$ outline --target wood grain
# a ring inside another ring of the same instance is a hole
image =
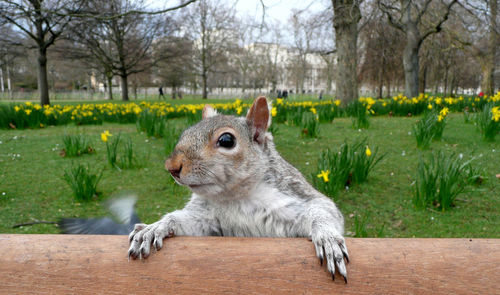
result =
[[[144,261],[127,261],[128,240],[126,236],[26,235],[0,235],[0,294],[153,294],[162,293],[183,294],[204,293],[253,294],[318,294],[322,293],[335,294],[500,294],[500,239],[346,239],[351,259],[347,267],[349,280],[346,285],[337,273],[335,282],[317,260],[312,243],[304,239],[261,238],[177,237],[165,241],[163,249]]]

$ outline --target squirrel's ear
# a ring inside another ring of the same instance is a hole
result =
[[[215,116],[218,114],[217,112],[211,105],[207,104],[206,104],[203,109],[202,114],[202,119],[204,119]]]
[[[262,96],[255,100],[248,113],[246,118],[249,125],[254,134],[253,135],[253,139],[259,143],[262,143],[266,132],[270,122],[269,123],[270,114],[267,99]]]

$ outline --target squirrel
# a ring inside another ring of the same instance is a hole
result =
[[[146,258],[150,255],[151,245],[157,250],[162,249],[163,239],[176,235],[201,236],[274,237],[307,237],[314,243],[316,254],[322,266],[324,259],[333,280],[336,267],[347,284],[347,273],[344,259],[348,262],[349,258],[345,240],[343,236],[344,226],[343,216],[333,201],[313,188],[297,169],[283,159],[276,150],[271,133],[266,131],[271,124],[270,107],[266,98],[261,96],[254,101],[245,118],[219,114],[208,103],[203,109],[201,121],[183,132],[174,150],[165,163],[165,167],[178,184],[189,187],[192,192],[192,196],[184,208],[167,214],[158,221],[149,225],[137,223],[129,236],[130,247],[128,253],[129,259]]]

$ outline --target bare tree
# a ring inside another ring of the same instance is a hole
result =
[[[361,81],[371,84],[377,89],[379,98],[383,96],[383,88],[386,87],[387,91],[387,95],[390,95],[391,84],[397,81],[397,77],[403,75],[401,62],[402,56],[402,52],[400,44],[401,37],[401,33],[392,27],[383,19],[379,17],[375,17],[369,21],[361,35],[363,54],[360,64],[360,77]]]
[[[459,0],[449,0],[447,3],[446,0],[424,0],[420,1],[408,0],[377,0],[378,6],[388,18],[390,24],[402,32],[405,37],[405,47],[403,55],[403,63],[405,74],[405,95],[409,97],[416,97],[419,92],[419,51],[424,40],[431,35],[441,31],[443,25],[449,17],[452,7]]]
[[[237,22],[238,27],[236,31],[238,44],[237,43],[238,50],[236,50],[232,58],[231,58],[236,67],[236,75],[238,78],[238,83],[241,88],[244,94],[246,90],[250,85],[250,81],[254,80],[256,72],[259,72],[259,67],[261,64],[258,56],[262,56],[262,52],[257,52],[256,43],[258,36],[259,25],[252,19],[247,19]],[[264,75],[263,79],[266,80]]]
[[[494,86],[494,81],[493,77],[495,68],[496,58],[497,53],[498,55],[499,41],[499,30],[497,21],[499,5],[498,7],[498,0],[490,0],[486,2],[489,4],[489,8],[488,31],[489,31],[487,44],[488,43],[484,61],[482,64],[482,78],[481,87],[484,92],[488,95],[493,95],[495,87]]]
[[[0,3],[0,22],[6,22],[11,24],[24,33],[32,42],[27,46],[37,49],[38,83],[38,88],[40,95],[40,101],[42,105],[50,104],[49,95],[49,89],[47,75],[47,49],[52,46],[65,30],[72,18],[67,14],[77,13],[83,1],[60,0],[56,1],[32,0],[23,1],[19,0],[2,0]],[[55,11],[61,13],[56,15]]]
[[[290,19],[293,36],[293,53],[289,65],[292,77],[295,83],[296,92],[304,91],[304,85],[306,80],[310,78],[311,66],[308,60],[308,55],[312,53],[312,43],[315,37],[315,32],[320,25],[319,24],[314,16],[305,16],[305,11],[294,11]]]
[[[229,6],[218,0],[201,0],[190,6],[184,17],[186,26],[184,28],[190,39],[194,40],[194,58],[196,62],[197,70],[197,74],[201,76],[202,88],[202,96],[205,100],[208,96],[208,85],[209,75],[215,73],[217,67],[222,63],[227,61],[227,55],[228,49],[233,48],[237,39],[234,29],[234,16],[235,12],[234,7]]]
[[[151,50],[151,45],[155,39],[161,36],[160,26],[161,22],[158,17],[141,14],[126,14],[127,11],[140,10],[144,5],[143,1],[120,0],[112,0],[105,2],[95,0],[87,3],[85,10],[99,14],[120,15],[120,17],[112,17],[108,19],[90,18],[78,18],[71,27],[71,38],[83,46],[80,52],[85,58],[101,68],[101,72],[108,78],[108,88],[111,89],[111,83],[113,75],[117,75],[121,78],[122,100],[129,101],[128,82],[128,76],[149,69],[154,63]],[[110,89],[110,97],[113,97]]]
[[[258,46],[259,50],[252,50],[253,54],[256,55],[257,65],[260,66],[260,70],[261,78],[265,78],[265,83],[271,85],[271,90],[274,91],[277,89],[278,83],[284,82],[286,74],[284,67],[285,62],[285,58],[282,54],[281,56],[283,39],[282,32],[282,25],[278,22],[273,23],[268,23],[265,28],[269,35],[270,43],[260,42]]]
[[[160,61],[156,64],[155,73],[160,79],[160,86],[167,86],[172,88],[172,98],[176,99],[176,95],[180,93],[179,88],[188,82],[193,80],[192,75],[194,68],[192,57],[193,46],[192,41],[184,38],[176,37],[170,37],[160,41],[159,43],[154,45],[154,55],[162,55],[159,57],[154,57]]]
[[[478,61],[481,67],[481,89],[485,94],[490,95],[494,94],[495,89],[494,80],[494,72],[496,68],[498,52],[500,45],[500,37],[499,39],[500,29],[498,23],[498,0],[479,0],[475,1],[470,1],[466,2],[461,6],[462,10],[456,15],[462,23],[462,28],[469,34],[462,34],[450,27],[450,33],[454,35],[455,40],[465,46]]]
[[[24,55],[26,55],[25,47],[23,45],[23,38],[17,31],[13,29],[11,25],[4,25],[0,27],[0,89],[2,93],[5,91],[5,83],[7,83],[7,89],[10,95],[12,94],[11,71],[17,59],[21,58]]]

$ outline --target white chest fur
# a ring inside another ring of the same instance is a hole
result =
[[[215,219],[219,221],[224,236],[272,237],[287,237],[304,236],[309,233],[303,226],[303,222],[300,222],[305,212],[305,205],[303,200],[294,196],[285,195],[274,188],[265,185],[261,185],[254,190],[248,198],[238,199],[234,201],[214,204],[212,210]]]

